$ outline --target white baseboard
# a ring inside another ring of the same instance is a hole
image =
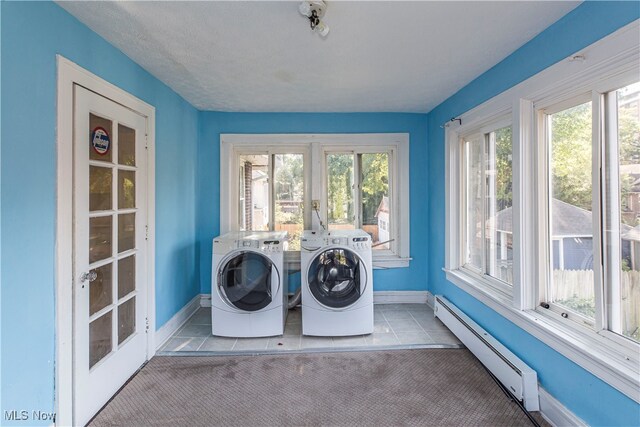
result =
[[[169,320],[155,332],[156,348],[160,349],[165,343],[179,328],[183,326],[186,321],[201,307],[201,295],[197,295],[190,301]]]
[[[211,294],[200,294],[200,303],[201,307],[211,307]]]
[[[435,306],[435,300],[434,296],[430,291],[426,291],[427,293],[427,305],[428,305],[433,309]]]
[[[552,426],[557,427],[580,426],[578,427],[588,426],[588,424],[578,417],[554,397],[541,387],[538,387],[540,406],[540,412],[544,419],[549,422]]]
[[[374,291],[374,304],[389,304],[412,303],[417,303],[426,304],[428,301],[428,291]]]

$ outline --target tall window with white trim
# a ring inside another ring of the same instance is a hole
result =
[[[607,132],[608,142],[606,146],[604,166],[605,175],[604,212],[604,238],[606,257],[605,262],[606,292],[604,297],[608,311],[606,319],[610,331],[636,341],[640,341],[640,266],[640,81],[607,93],[605,97]]]
[[[567,316],[572,315],[587,323],[593,321],[595,311],[594,288],[594,248],[592,211],[593,195],[592,172],[593,168],[592,153],[592,102],[588,101],[546,114],[547,135],[549,148],[550,178],[548,208],[549,254],[550,276],[548,282],[546,302],[556,307]]]
[[[238,176],[238,228],[242,230],[263,231],[271,230],[276,231],[287,231],[289,236],[289,250],[299,250],[299,239],[305,227],[304,215],[305,193],[304,153],[269,153],[265,154],[257,153],[239,153],[237,161],[239,171]]]
[[[592,91],[577,99],[569,106],[545,108],[543,116],[546,142],[548,148],[549,196],[547,202],[548,262],[548,277],[541,293],[541,305],[581,325],[629,338],[636,341],[640,339],[640,256],[635,254],[640,241],[637,235],[640,224],[640,135],[640,83],[633,83],[614,90],[604,92]],[[595,115],[592,99],[597,99],[600,113]],[[594,122],[602,132],[592,132]],[[594,168],[596,160],[601,166]]]
[[[389,166],[392,156],[391,151],[378,152],[345,153],[335,152],[327,152],[326,157],[327,193],[327,216],[329,229],[350,229],[361,228],[372,236],[373,250],[389,249],[395,237],[388,225],[392,221],[389,185]]]
[[[513,282],[513,250],[512,189],[513,185],[512,164],[512,132],[510,126],[502,126],[491,130],[473,133],[462,139],[463,149],[463,172],[464,212],[465,216],[463,237],[464,259],[465,267],[478,274],[497,280],[493,284],[507,291]]]

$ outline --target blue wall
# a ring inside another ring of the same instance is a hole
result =
[[[0,217],[2,231],[0,273],[2,286],[1,315],[1,362],[2,382],[0,410],[19,409],[54,410],[55,246],[56,157],[55,136],[56,71],[55,53],[62,55],[156,107],[156,279],[157,315],[156,328],[163,324],[198,292],[210,292],[211,239],[219,233],[219,133],[326,133],[409,132],[411,136],[411,267],[375,272],[376,290],[425,290],[446,295],[538,371],[542,385],[578,415],[593,425],[640,425],[638,405],[446,281],[441,269],[444,264],[444,140],[440,125],[611,32],[639,16],[638,3],[585,3],[426,115],[414,114],[265,114],[198,112],[179,96],[55,4],[1,2],[1,30],[2,93],[1,114],[1,186]]]
[[[342,114],[278,113],[234,113],[200,112],[200,139],[198,155],[198,205],[197,209],[198,247],[200,263],[200,280],[202,293],[211,293],[211,240],[220,232],[220,190],[219,153],[221,133],[401,133],[410,133],[410,188],[411,242],[410,253],[413,258],[408,268],[376,270],[374,274],[374,290],[426,290],[427,262],[428,258],[427,247],[417,237],[426,235],[427,229],[425,218],[428,200],[423,188],[428,176],[426,160],[429,156],[426,143],[427,127],[425,114],[365,113]]]
[[[440,126],[450,118],[461,114],[612,32],[640,16],[640,2],[586,2],[555,23],[542,33],[448,99],[429,113],[429,157],[429,215],[427,235],[430,243],[428,277],[430,290],[434,293],[443,294],[494,335],[512,351],[536,369],[542,386],[577,415],[592,425],[640,425],[640,407],[636,403],[581,368],[447,281],[443,272],[445,244],[444,240],[445,214],[444,133]]]
[[[0,416],[8,409],[54,411],[55,246],[56,194],[56,53],[60,54],[156,107],[156,268],[157,328],[199,292],[195,253],[195,181],[198,129],[198,112],[174,92],[55,4],[7,2],[1,2],[1,34],[2,88],[1,205],[2,251],[1,268],[2,296],[1,316],[2,382]]]

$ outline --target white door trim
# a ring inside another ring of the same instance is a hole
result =
[[[155,339],[155,108],[57,54],[57,128],[56,132],[57,154],[57,194],[55,294],[56,298],[55,355],[55,397],[56,425],[73,425],[73,295],[72,291],[73,273],[72,267],[73,257],[73,110],[74,103],[73,85],[77,84],[108,98],[147,117],[147,202],[148,206],[147,213],[148,234],[147,245],[147,304],[148,314],[147,359],[151,358],[156,352]]]

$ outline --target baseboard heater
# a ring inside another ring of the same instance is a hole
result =
[[[537,373],[448,300],[438,294],[435,298],[434,313],[491,372],[524,406],[529,411],[539,411]]]

